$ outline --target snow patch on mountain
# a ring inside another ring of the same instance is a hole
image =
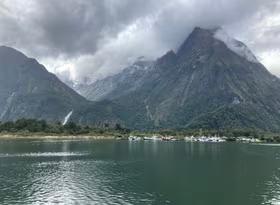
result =
[[[245,58],[249,61],[255,63],[259,63],[259,62],[255,56],[246,45],[245,45],[241,42],[229,36],[225,31],[221,29],[217,29],[215,33],[214,32],[214,37],[218,40],[219,40],[225,43],[226,46],[231,50],[240,56]]]
[[[133,74],[138,71],[144,70],[142,71],[147,70],[151,67],[147,65],[143,65],[133,64],[132,66],[128,67],[129,73],[130,74],[132,75]]]

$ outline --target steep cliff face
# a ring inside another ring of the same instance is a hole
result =
[[[150,108],[155,124],[159,126],[167,126],[180,125],[184,127],[205,127],[210,128],[253,127],[265,129],[279,129],[279,91],[279,80],[268,72],[254,57],[245,45],[237,41],[233,41],[237,47],[242,47],[242,50],[246,49],[246,52],[238,52],[225,42],[216,37],[218,30],[207,30],[196,28],[179,50],[171,63],[158,65],[159,73],[160,77],[152,80],[157,82],[153,90],[147,97],[146,102]],[[243,53],[250,54],[250,58]]]
[[[196,27],[177,52],[170,51],[154,62],[140,61],[125,69],[121,73],[101,80],[80,91],[87,97],[98,102],[88,101],[63,83],[36,61],[11,48],[5,47],[0,47],[0,120],[4,121],[22,118],[30,118],[43,119],[54,122],[58,121],[65,123],[72,121],[82,124],[91,124],[100,125],[106,123],[112,124],[119,123],[127,127],[141,129],[168,128],[204,128],[215,129],[238,128],[253,128],[274,131],[280,131],[280,82],[278,78],[269,73],[248,48],[243,43],[231,38],[219,29],[206,30]]]
[[[61,82],[56,76],[50,73],[34,59],[30,59],[23,54],[11,48],[5,47],[0,47],[0,120],[12,120],[25,117],[26,118],[34,118],[50,120],[62,120],[73,108],[79,104],[83,105],[87,102],[84,98],[80,96]]]
[[[3,121],[14,120],[22,118],[31,118],[42,119],[53,122],[59,122],[66,123],[74,117],[75,117],[77,121],[81,120],[84,114],[81,110],[90,109],[93,116],[91,120],[92,123],[96,123],[98,119],[104,115],[111,116],[106,110],[99,107],[98,111],[96,110],[94,105],[78,94],[63,83],[54,75],[50,73],[34,59],[30,59],[23,54],[16,50],[8,47],[0,47],[0,120]],[[76,116],[78,112],[80,116]]]
[[[126,86],[127,73],[129,73],[129,68],[117,75],[103,80],[97,83],[103,87],[114,84],[113,88],[108,92],[104,92],[100,91],[97,96],[102,95],[102,99],[109,99],[135,112],[134,116],[130,116],[128,123],[130,126],[165,127],[177,127],[196,128],[200,127],[211,128],[256,128],[268,130],[279,130],[280,116],[280,97],[279,90],[280,86],[279,79],[268,72],[264,66],[258,62],[256,58],[248,48],[243,43],[229,37],[222,30],[218,29],[206,30],[208,29],[195,28],[176,53],[172,51],[160,58],[149,67],[148,71],[137,73],[134,80],[136,84],[131,83]],[[93,95],[88,98],[93,99],[96,92],[96,86],[91,87]],[[119,83],[114,83],[123,78]]]

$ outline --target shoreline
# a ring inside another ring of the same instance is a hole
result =
[[[117,139],[113,136],[108,136],[94,135],[96,136],[90,135],[29,135],[11,134],[4,134],[0,135],[0,140],[13,139],[28,139],[47,140],[67,140],[67,139],[71,140],[75,139],[94,140],[112,140]]]
[[[194,142],[203,143],[207,142],[212,143],[219,143],[223,142],[234,143],[248,143],[252,144],[254,143],[259,144],[263,143],[264,144],[270,143],[275,144],[280,144],[279,141],[259,140],[260,139],[248,138],[239,139],[237,138],[233,141],[229,138],[227,139],[223,138],[219,138],[219,140],[213,141],[209,140],[211,141],[202,140],[206,137],[199,137],[195,138],[189,137],[156,137],[156,139],[153,139],[153,137],[140,137],[132,136],[126,137],[126,136],[104,135],[93,135],[87,134],[89,135],[66,135],[44,134],[40,133],[36,134],[32,134],[28,135],[27,133],[22,134],[16,133],[1,133],[0,136],[0,141],[3,140],[43,140],[41,141],[48,140],[103,140],[116,140],[139,141],[177,141]]]

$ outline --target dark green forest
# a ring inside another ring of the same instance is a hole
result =
[[[84,126],[79,125],[73,122],[70,122],[63,126],[60,122],[54,123],[48,123],[43,120],[29,119],[18,119],[20,120],[5,122],[0,122],[0,132],[3,133],[32,134],[34,133],[39,134],[55,134],[59,135],[59,134],[63,135],[67,134],[72,135],[98,134],[109,134],[107,135],[113,134],[115,135],[120,134],[124,134],[122,135],[129,134],[130,130],[123,128],[120,124],[116,124],[113,128],[106,124],[102,127]]]

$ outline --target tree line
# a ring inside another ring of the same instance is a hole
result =
[[[92,133],[99,134],[111,133],[113,132],[115,133],[126,134],[130,132],[131,131],[125,128],[124,128],[119,124],[115,124],[115,126],[111,127],[107,126],[100,128],[101,127],[87,126],[82,126],[77,124],[73,122],[70,122],[65,125],[63,125],[59,122],[55,123],[48,123],[44,120],[28,119],[18,119],[20,120],[4,122],[0,122],[0,132],[13,133],[39,133],[62,134],[88,134]]]
[[[234,139],[238,137],[252,137],[262,139],[268,139],[272,141],[280,142],[280,137],[279,133],[274,133],[264,132],[259,130],[253,129],[239,129],[217,130],[195,129],[197,130],[181,129],[174,129],[170,130],[166,129],[150,130],[132,130],[125,128],[120,124],[117,123],[112,126],[107,123],[102,124],[104,125],[90,126],[83,126],[70,121],[70,122],[63,126],[60,122],[54,123],[49,123],[44,120],[28,119],[18,119],[20,120],[5,122],[0,122],[0,133],[32,134],[33,133],[65,135],[84,135],[88,134],[90,135],[119,136],[123,137],[128,135],[147,136],[157,134],[163,136],[175,136],[179,138],[186,136],[214,136],[214,135],[222,137],[223,136]]]

